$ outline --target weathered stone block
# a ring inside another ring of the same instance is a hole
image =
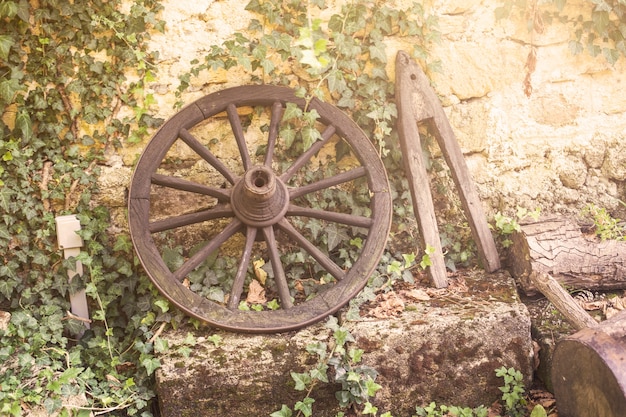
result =
[[[416,406],[431,402],[468,406],[489,405],[500,398],[503,381],[495,376],[495,369],[504,366],[518,368],[529,380],[532,373],[532,348],[528,310],[519,300],[514,283],[507,273],[486,274],[481,271],[475,271],[458,278],[445,290],[425,289],[429,299],[417,301],[400,288],[395,291],[404,302],[404,311],[396,317],[380,319],[364,315],[361,321],[343,323],[355,339],[355,346],[364,350],[363,363],[375,368],[379,374],[377,381],[383,387],[372,401],[381,411],[390,411],[395,415],[410,415]],[[316,363],[317,357],[305,352],[306,345],[319,341],[331,342],[332,332],[322,323],[295,332],[271,335],[248,335],[220,332],[221,340],[217,345],[206,339],[214,332],[208,329],[194,330],[183,329],[164,335],[170,346],[169,353],[160,358],[163,365],[156,373],[162,417],[211,416],[226,414],[230,416],[266,416],[286,404],[291,407],[306,395],[295,390],[290,371],[303,372]],[[311,395],[315,399],[314,416],[335,416],[339,408],[334,395],[339,386],[319,383]],[[181,355],[181,347],[191,349],[187,357]],[[189,331],[192,336],[185,341]]]

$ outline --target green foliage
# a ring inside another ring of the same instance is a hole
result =
[[[436,402],[431,402],[427,407],[416,407],[416,412],[412,417],[443,417],[447,416],[464,417],[488,417],[488,409],[483,406],[478,407],[473,409],[468,407],[449,406],[443,405],[437,406]]]
[[[319,17],[326,8],[326,1],[285,2],[276,0],[250,0],[245,8],[255,15],[246,32],[236,34],[219,46],[215,45],[202,59],[194,61],[190,72],[180,77],[179,95],[183,93],[202,71],[215,71],[221,69],[242,71],[251,82],[290,86],[308,100],[317,97],[333,104],[347,112],[370,137],[383,159],[390,177],[398,228],[397,233],[413,233],[405,223],[407,218],[412,216],[410,197],[405,176],[402,172],[400,147],[395,124],[398,115],[394,97],[394,85],[388,77],[387,68],[389,51],[385,41],[390,37],[404,37],[413,48],[412,55],[429,71],[438,71],[438,62],[429,62],[428,52],[432,44],[439,41],[436,17],[428,14],[422,5],[416,2],[405,9],[395,8],[380,0],[362,0],[345,3],[340,10],[324,19]],[[293,144],[305,149],[318,138],[319,133],[297,108],[288,107],[284,119],[291,123],[281,129],[281,138],[285,140],[288,148]],[[470,234],[461,235],[451,230],[448,241],[451,267],[457,262],[465,263],[471,258],[472,250],[458,238],[471,239]],[[391,255],[395,259],[410,251],[400,250]],[[342,148],[337,148],[337,160],[342,158]]]
[[[490,227],[495,228],[501,238],[501,243],[504,248],[507,248],[511,246],[513,242],[509,238],[512,234],[521,230],[519,222],[529,217],[536,221],[540,215],[540,209],[538,208],[531,212],[522,207],[517,207],[515,217],[510,217],[498,212],[494,215],[494,225]]]
[[[430,44],[439,40],[436,17],[426,14],[422,6],[416,3],[408,9],[400,10],[388,6],[381,0],[361,0],[343,5],[340,12],[332,15],[326,22],[314,17],[327,7],[324,0],[287,3],[275,0],[251,0],[245,8],[258,16],[250,22],[247,33],[237,33],[222,45],[213,47],[201,62],[196,62],[191,72],[182,76],[179,92],[186,90],[193,77],[203,70],[241,68],[256,82],[292,86],[302,91],[302,96],[315,96],[332,102],[349,112],[364,130],[371,133],[383,156],[392,153],[396,161],[400,161],[396,134],[393,129],[397,112],[393,99],[393,86],[385,70],[387,59],[386,36],[406,36],[413,40],[414,56],[421,61],[426,61]]]
[[[152,339],[155,329],[169,317],[167,302],[151,305],[155,296],[134,262],[129,238],[123,234],[114,239],[107,231],[111,221],[107,209],[94,204],[98,166],[108,149],[118,146],[127,138],[137,138],[158,122],[147,114],[151,98],[143,89],[152,78],[155,55],[146,49],[150,30],[162,28],[163,23],[155,19],[160,7],[155,0],[132,1],[122,12],[119,1],[68,2],[45,0],[35,3],[17,0],[0,2],[0,242],[0,246],[8,250],[0,252],[0,308],[13,314],[8,328],[0,333],[0,372],[3,376],[0,398],[0,414],[18,416],[25,410],[41,404],[48,414],[87,415],[92,411],[121,415],[149,415],[152,373],[159,365],[152,352],[167,348],[158,338]],[[77,258],[63,259],[56,246],[54,217],[78,212],[83,229],[81,233],[85,246]],[[81,339],[77,337],[85,326],[69,314],[68,294],[86,288],[93,321]],[[68,281],[67,271],[75,269],[78,259],[85,266],[85,275]],[[69,405],[69,397],[84,398],[80,405]],[[121,107],[133,109],[133,116],[122,117]]]
[[[502,392],[502,400],[504,403],[506,414],[507,416],[516,417],[523,417],[527,402],[524,395],[525,391],[523,379],[523,375],[519,371],[512,368],[501,367],[496,370],[496,376],[504,378],[504,386],[499,388]]]
[[[610,213],[604,208],[599,207],[594,204],[589,204],[583,209],[582,214],[583,216],[592,220],[595,228],[595,233],[602,240],[626,240],[626,225],[619,219],[612,217]]]
[[[495,370],[496,376],[503,378],[505,384],[499,389],[503,393],[501,399],[504,407],[505,417],[522,417],[528,415],[527,400],[525,396],[525,390],[522,373],[512,368],[506,368],[504,366]],[[444,417],[448,416],[459,417],[485,417],[495,415],[483,405],[473,409],[468,407],[437,405],[434,401],[428,405],[423,407],[418,406],[413,417]],[[543,406],[537,404],[532,409],[529,417],[545,417],[547,414]]]
[[[350,333],[344,327],[339,326],[335,317],[330,317],[326,326],[333,332],[332,343],[318,342],[309,344],[306,349],[311,354],[317,356],[317,362],[310,366],[309,370],[301,373],[291,372],[295,390],[305,392],[305,397],[294,405],[293,409],[283,404],[280,409],[272,413],[270,417],[292,417],[297,410],[296,416],[309,417],[313,415],[315,399],[310,396],[318,383],[341,383],[341,389],[336,392],[336,397],[341,407],[351,407],[360,415],[378,415],[378,409],[369,401],[382,387],[375,382],[377,373],[373,368],[360,364],[363,350],[348,347],[354,341]],[[548,415],[542,405],[535,405],[531,411],[527,405],[523,376],[517,369],[503,367],[494,370],[497,377],[503,378],[504,384],[501,388],[504,417],[524,417],[530,412],[530,417],[544,417]],[[417,406],[412,417],[484,417],[494,415],[488,408],[482,405],[476,408],[441,405],[432,402],[426,406]],[[384,412],[380,417],[392,417],[391,412]],[[343,417],[345,412],[339,412],[336,417]],[[334,377],[328,376],[334,369]]]
[[[566,24],[570,27],[571,37],[569,48],[574,55],[585,52],[594,57],[601,55],[612,65],[621,57],[626,56],[626,3],[622,0],[590,0],[586,1],[585,7],[566,8],[567,0],[552,0],[547,3],[553,7],[546,7],[542,5],[542,10],[536,12],[538,2],[526,0],[505,0],[502,5],[495,10],[497,19],[507,18],[516,13],[527,19],[527,24],[529,31],[542,32],[545,24],[555,20]]]
[[[315,401],[311,394],[316,385],[320,383],[331,383],[340,384],[341,388],[335,394],[337,400],[340,407],[345,408],[351,407],[355,409],[361,408],[361,414],[377,415],[378,410],[369,401],[381,387],[375,382],[377,375],[376,369],[360,363],[364,350],[349,347],[354,339],[347,329],[339,325],[336,317],[332,316],[327,320],[327,327],[332,333],[332,340],[330,344],[323,342],[310,343],[306,348],[308,353],[317,356],[317,361],[308,371],[299,373],[291,371],[291,376],[295,384],[294,388],[298,391],[306,391],[304,399],[296,403],[293,409],[283,404],[281,409],[271,414],[271,417],[291,417],[294,411],[298,411],[297,416],[309,417],[313,415],[313,405]],[[385,413],[380,417],[391,417],[390,413]],[[344,415],[342,411],[338,416]]]

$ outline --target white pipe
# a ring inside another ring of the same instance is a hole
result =
[[[78,256],[83,245],[83,240],[76,232],[81,229],[80,222],[75,215],[57,216],[55,219],[57,230],[57,238],[59,249],[63,250],[65,259]],[[86,328],[90,328],[90,322],[86,294],[85,290],[83,289],[70,294],[71,313],[80,318]],[[76,261],[76,271],[68,270],[68,277],[70,281],[75,275],[82,276],[84,272],[82,262]]]

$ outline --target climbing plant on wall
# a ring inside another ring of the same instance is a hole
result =
[[[202,60],[197,60],[191,72],[181,77],[180,92],[188,87],[191,77],[206,69],[213,70],[239,67],[249,74],[252,81],[297,87],[303,95],[313,95],[333,103],[349,112],[365,131],[372,133],[372,139],[379,147],[383,156],[397,152],[393,142],[397,139],[393,127],[397,111],[393,102],[393,86],[386,71],[388,49],[386,43],[390,36],[406,37],[411,46],[413,55],[432,70],[436,70],[437,63],[429,61],[427,52],[431,44],[439,39],[436,17],[427,14],[420,4],[414,3],[412,7],[403,10],[378,0],[364,0],[347,3],[327,20],[317,17],[326,7],[325,0],[312,0],[308,2],[287,2],[272,0],[251,0],[245,9],[256,14],[245,33],[237,33],[221,46],[214,46]],[[396,153],[393,158],[400,159]]]
[[[184,92],[201,72],[225,70],[242,72],[251,82],[283,85],[295,88],[302,97],[318,97],[344,110],[356,121],[377,147],[390,175],[396,199],[394,209],[399,219],[397,231],[402,232],[411,213],[410,196],[404,175],[400,172],[401,156],[395,124],[397,113],[394,97],[394,86],[387,69],[389,57],[394,58],[397,51],[388,46],[390,38],[403,39],[403,47],[430,72],[439,71],[439,62],[429,58],[429,51],[434,43],[439,42],[438,19],[417,2],[404,9],[381,0],[362,0],[345,3],[333,13],[328,13],[325,0],[311,0],[306,2],[271,0],[250,0],[245,8],[254,14],[246,31],[234,34],[221,45],[215,45],[202,57],[194,61],[191,71],[181,76],[179,95]],[[467,239],[462,243],[457,239],[450,242],[448,253],[453,256],[467,252]],[[317,139],[304,137],[302,141],[309,143]]]
[[[608,62],[613,64],[621,57],[626,55],[626,0],[587,0],[586,7],[578,8],[575,14],[570,9],[566,9],[567,0],[551,0],[546,2],[555,7],[538,9],[537,0],[508,0],[496,10],[496,18],[505,18],[510,16],[513,12],[522,14],[527,20],[529,29],[543,31],[543,26],[557,20],[570,26],[571,39],[569,45],[571,52],[575,54],[586,52],[593,56],[603,55]]]
[[[147,49],[150,30],[163,30],[163,23],[156,18],[161,6],[154,0],[115,1],[1,0],[0,6],[0,221],[0,310],[11,312],[10,322],[0,333],[0,415],[18,416],[40,405],[46,414],[87,415],[92,412],[125,415],[145,413],[151,396],[149,378],[159,363],[152,356],[154,341],[152,328],[168,304],[151,307],[152,293],[133,261],[131,246],[127,237],[121,233],[114,241],[107,231],[110,221],[107,209],[96,204],[98,168],[108,153],[126,141],[137,140],[159,121],[150,117],[148,109],[153,98],[144,89],[154,75],[155,54]],[[54,216],[77,213],[83,227],[84,250],[77,258],[85,265],[85,276],[68,281],[68,270],[74,270],[76,259],[63,260],[56,244]],[[79,287],[86,287],[93,322],[80,341],[76,334],[85,327],[69,313],[68,294]]]
[[[527,75],[524,84],[526,96],[530,96],[532,92],[531,78],[536,66],[536,47],[534,43],[534,35],[543,33],[546,26],[555,21],[562,23],[570,28],[569,50],[574,54],[587,53],[593,57],[602,56],[613,66],[620,58],[626,57],[626,0],[587,0],[583,2],[585,7],[567,8],[567,0],[551,0],[541,3],[537,0],[506,0],[495,11],[497,19],[509,18],[515,16],[526,21],[528,30],[531,35],[530,44],[530,50],[526,64]]]

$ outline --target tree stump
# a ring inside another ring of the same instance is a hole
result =
[[[586,328],[560,341],[555,350],[552,363],[552,381],[560,417],[587,417],[591,416],[614,417],[626,417],[626,310],[592,328]]]
[[[512,274],[527,295],[533,295],[538,291],[531,277],[543,274],[549,274],[562,284],[569,287],[596,290],[605,290],[626,289],[626,242],[613,240],[601,241],[593,235],[583,233],[580,226],[572,219],[564,218],[552,218],[521,226],[521,231],[513,234],[509,255],[509,262]]]

